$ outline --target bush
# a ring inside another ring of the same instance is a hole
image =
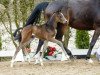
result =
[[[88,32],[84,30],[77,30],[76,33],[76,38],[75,43],[77,48],[81,49],[85,49],[89,48],[89,40],[90,40]]]

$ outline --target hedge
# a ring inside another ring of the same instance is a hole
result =
[[[90,40],[88,32],[84,30],[76,30],[76,38],[75,43],[77,48],[80,49],[85,49],[89,48],[89,40]]]

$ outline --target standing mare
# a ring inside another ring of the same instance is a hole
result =
[[[67,55],[62,43],[63,42],[57,41],[59,40],[54,39],[55,33],[56,35],[56,30],[55,30],[57,26],[56,22],[58,22],[58,21],[62,23],[67,23],[67,21],[63,14],[59,11],[58,11],[54,13],[53,14],[47,23],[44,24],[40,26],[34,25],[36,24],[31,25],[31,24],[27,26],[26,26],[22,29],[21,36],[20,44],[19,45],[16,49],[16,51],[12,59],[11,66],[12,68],[13,66],[13,64],[17,54],[20,50],[21,49],[23,49],[24,51],[25,46],[29,43],[30,43],[31,40],[30,40],[32,36],[32,32],[34,35],[34,37],[36,37],[42,40],[43,42],[44,40],[44,45],[42,54],[40,59],[39,59],[41,63],[42,66],[43,64],[42,60],[44,55],[44,51],[47,49],[47,45],[48,41],[55,43],[57,43],[62,49],[65,54],[66,55]],[[49,29],[48,25],[49,23],[51,27]],[[13,34],[16,36],[16,33]],[[17,32],[16,30],[15,32]]]
[[[52,14],[52,13],[61,8],[62,8],[61,12],[63,13],[66,18],[66,20],[67,18],[69,22],[69,26],[76,29],[83,30],[95,30],[91,41],[90,44],[90,45],[86,58],[90,63],[94,62],[90,59],[91,53],[91,52],[100,34],[100,0],[68,0],[64,1],[55,1],[49,4],[45,10],[45,15],[48,20],[49,18]],[[59,23],[58,23],[56,39],[60,39],[58,40],[62,39],[63,34],[65,33],[65,29],[68,27],[63,25],[65,24]]]

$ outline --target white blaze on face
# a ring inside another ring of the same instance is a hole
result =
[[[62,13],[60,13],[61,17],[61,19],[63,22],[64,23],[68,23],[68,21],[64,16]]]

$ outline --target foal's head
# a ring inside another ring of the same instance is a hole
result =
[[[54,16],[55,18],[55,22],[67,23],[68,21],[67,20],[61,11],[58,11],[56,12],[52,15],[51,20]]]
[[[61,11],[56,11],[58,12],[54,12],[50,18],[47,23],[47,25],[51,26],[52,24],[52,26],[58,23],[59,22],[65,24],[67,24],[68,21],[67,20],[64,16],[62,12],[61,14]]]

